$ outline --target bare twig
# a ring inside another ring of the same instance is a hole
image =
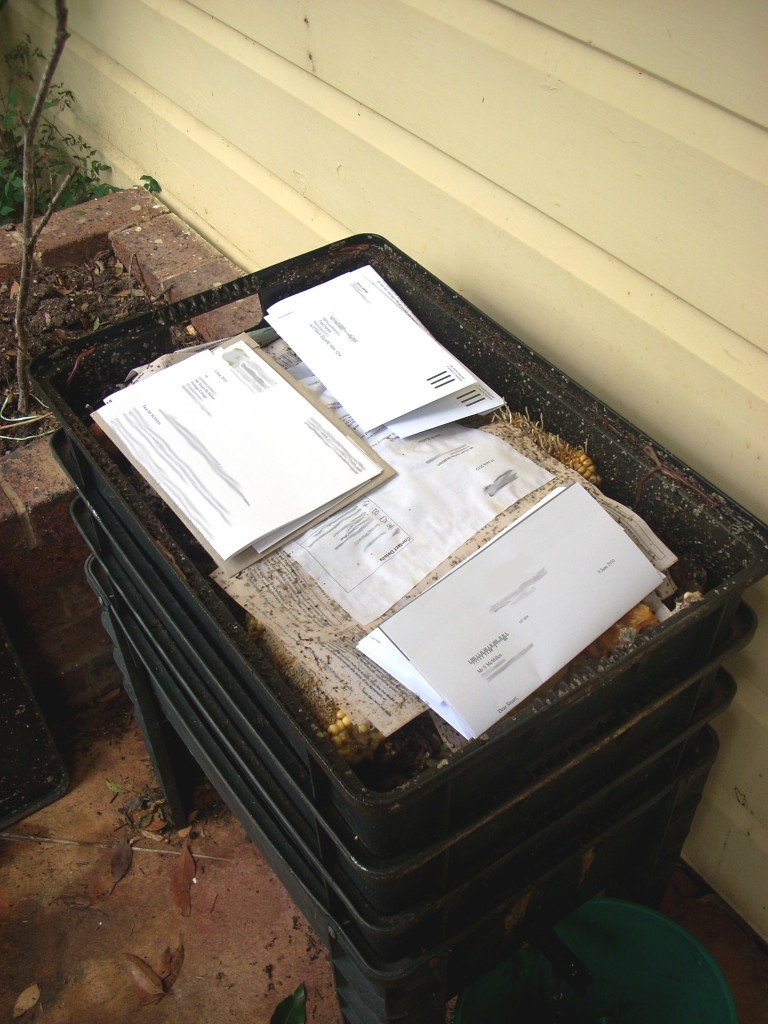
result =
[[[703,499],[711,507],[717,507],[717,502],[713,496],[704,491],[699,484],[671,466],[662,462],[654,449],[649,445],[644,445],[643,450],[652,460],[654,464],[641,478],[637,484],[633,508],[638,508],[640,503],[645,485],[649,478],[657,472],[683,485]]]
[[[0,831],[0,841],[40,843],[46,845],[52,845],[88,847],[103,849],[112,849],[114,844],[91,841],[70,839],[10,832],[6,831]],[[134,852],[165,855],[176,857],[181,857],[182,850],[164,848],[147,848],[133,845]],[[228,862],[235,862],[237,858],[195,853],[195,859],[201,859]]]
[[[14,323],[17,342],[17,382],[18,390],[17,409],[23,415],[29,411],[29,368],[30,336],[27,321],[27,311],[35,247],[40,233],[53,212],[71,178],[73,171],[56,191],[34,231],[32,226],[36,197],[33,161],[35,139],[53,77],[68,38],[68,10],[65,0],[55,0],[56,31],[53,49],[44,69],[28,116],[22,118],[24,127],[22,145],[22,169],[24,200],[22,227],[22,251],[21,268]]]

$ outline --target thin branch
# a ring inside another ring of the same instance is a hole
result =
[[[68,12],[65,0],[56,0],[55,6],[56,14],[56,32],[53,49],[39,83],[25,126],[23,152],[24,209],[23,222],[23,238],[28,239],[31,233],[31,224],[34,212],[33,204],[27,200],[31,198],[26,182],[33,180],[33,168],[34,142],[51,84],[54,75],[69,36],[67,24]]]
[[[59,201],[77,173],[77,167],[73,166],[69,171],[56,190],[49,203],[46,209],[40,217],[38,222],[30,238],[31,245],[34,247],[40,234],[49,221],[57,206]]]
[[[36,229],[32,229],[36,196],[33,162],[35,139],[53,77],[69,35],[67,26],[68,12],[65,0],[55,0],[56,30],[53,50],[43,71],[28,117],[24,119],[22,170],[24,200],[22,230],[22,254],[19,287],[16,304],[14,323],[17,342],[17,360],[16,371],[18,390],[17,409],[23,415],[29,411],[29,357],[31,340],[27,322],[27,309],[35,246],[41,230],[45,226],[71,177],[63,183],[49,203]]]
[[[21,842],[33,842],[51,845],[56,845],[99,848],[104,849],[114,848],[114,844],[83,840],[79,840],[5,831],[0,831],[0,841]],[[181,857],[181,850],[162,848],[147,848],[133,845],[132,849],[136,852],[142,852]],[[195,853],[195,859],[201,859],[235,863],[236,858]]]

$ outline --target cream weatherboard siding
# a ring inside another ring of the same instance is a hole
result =
[[[164,202],[246,269],[254,269],[348,234],[372,230],[388,237],[758,515],[768,520],[765,443],[768,420],[768,190],[768,61],[768,4],[755,0],[231,0],[69,0],[71,32],[59,75],[77,96],[77,127],[113,167],[116,184],[129,184],[150,173],[162,184]],[[730,664],[741,688],[734,704],[717,722],[723,746],[685,850],[687,858],[765,938],[768,933],[768,583],[747,595],[762,619],[756,640]],[[50,44],[52,0],[10,0],[0,15],[3,41],[28,31],[43,48]]]

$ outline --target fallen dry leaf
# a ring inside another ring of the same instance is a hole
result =
[[[37,1004],[41,994],[39,986],[36,983],[29,986],[19,995],[14,1006],[13,1013],[13,1020],[20,1017]]]
[[[171,958],[171,951],[170,946],[167,946],[161,956],[157,972],[159,977],[164,981],[168,976],[170,972]]]
[[[111,848],[101,853],[95,866],[94,873],[89,890],[89,898],[92,903],[110,896],[116,884],[113,874],[112,859],[116,848]]]
[[[124,786],[120,784],[109,780],[104,780],[107,787],[113,795],[113,799],[118,795],[124,793],[128,791],[128,787]]]
[[[190,889],[195,876],[195,863],[189,848],[188,841],[185,839],[181,853],[174,867],[171,880],[171,889],[174,901],[179,908],[183,916],[190,916],[191,910],[191,898]]]
[[[132,863],[132,848],[127,839],[123,837],[114,849],[111,855],[111,873],[114,885],[113,889],[124,876],[130,868]]]
[[[161,843],[167,841],[164,835],[151,832],[145,829],[141,829],[140,833],[144,838],[152,841],[156,843]]]
[[[187,826],[177,830],[177,836],[182,839],[184,839],[190,836],[195,822],[199,815],[199,810],[195,809],[188,814],[188,819]]]
[[[179,976],[183,965],[185,952],[181,935],[180,934],[178,944],[174,949],[167,947],[163,954],[161,961],[161,967],[158,973],[162,979],[164,989],[167,993],[172,988]]]
[[[140,1000],[143,1005],[150,1005],[159,1001],[165,993],[162,980],[154,970],[143,960],[133,954],[126,954],[131,970],[131,974],[140,992]]]
[[[17,298],[20,289],[20,285],[18,280],[14,280],[11,285],[10,289],[9,296],[12,300]]]

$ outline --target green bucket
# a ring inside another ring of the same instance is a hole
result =
[[[700,943],[672,920],[644,906],[615,899],[600,898],[589,901],[555,927],[556,934],[591,972],[593,980],[582,998],[556,978],[548,959],[529,946],[466,989],[458,998],[454,1024],[653,1024],[739,1024],[734,1002],[720,969]]]

